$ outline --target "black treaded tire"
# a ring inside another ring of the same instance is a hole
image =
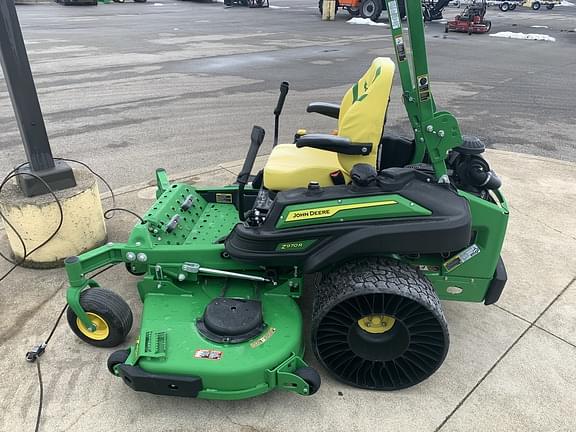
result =
[[[360,13],[361,17],[370,19],[373,21],[377,21],[381,14],[383,9],[381,0],[363,0],[360,5]]]
[[[486,20],[485,19],[484,24],[486,27],[487,28],[486,33],[490,32],[491,28],[492,25],[490,20]]]
[[[130,349],[126,349],[122,350],[119,350],[112,353],[109,357],[107,361],[107,367],[110,372],[115,376],[114,367],[117,365],[125,363],[128,358],[130,353]]]
[[[449,347],[448,327],[437,295],[430,282],[415,269],[405,264],[380,257],[371,257],[349,262],[324,275],[317,285],[312,312],[311,345],[319,361],[336,379],[353,386],[376,390],[397,390],[415,385],[432,375],[443,363]],[[395,319],[390,330],[377,335],[366,332],[359,327],[358,319],[370,314],[383,314]]]
[[[90,338],[79,329],[76,315],[70,307],[67,310],[67,320],[69,325],[72,330],[79,338],[93,346],[102,347],[114,347],[124,342],[133,324],[133,316],[130,308],[126,302],[120,296],[114,292],[103,288],[90,288],[83,291],[80,296],[80,304],[86,312],[91,312],[100,316],[107,323],[109,334],[105,339],[99,340]]]
[[[546,9],[551,10],[553,9],[555,5],[551,3],[547,4],[546,5]]]
[[[517,4],[516,3],[512,3],[511,5],[510,3],[509,10],[511,11],[515,10],[517,6]]]
[[[501,11],[506,12],[511,8],[510,4],[507,2],[502,2],[501,4],[500,2],[499,8]]]
[[[537,1],[533,3],[532,4],[531,8],[536,11],[540,9],[541,5],[541,3]]]
[[[297,369],[297,370],[293,373],[303,379],[309,386],[309,391],[308,396],[315,394],[319,389],[321,385],[321,378],[318,372],[314,369],[310,367],[305,367]]]
[[[351,17],[357,17],[360,15],[360,11],[359,8],[345,7],[346,11],[348,12]]]

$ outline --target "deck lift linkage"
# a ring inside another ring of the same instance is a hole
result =
[[[140,277],[138,290],[143,306],[140,330],[131,346],[115,351],[108,360],[108,369],[136,391],[214,399],[240,399],[256,396],[278,388],[306,396],[317,392],[321,376],[304,361],[305,338],[321,364],[334,377],[347,384],[367,389],[392,390],[413,386],[432,375],[443,362],[449,347],[448,326],[439,300],[496,303],[508,277],[500,255],[509,215],[499,180],[483,158],[484,145],[478,138],[463,136],[452,113],[437,110],[430,85],[420,0],[406,0],[409,39],[403,30],[396,0],[386,1],[397,66],[388,58],[376,58],[364,76],[346,92],[341,104],[311,103],[307,110],[338,119],[338,134],[298,133],[294,143],[275,145],[263,170],[249,183],[249,175],[265,132],[255,125],[244,166],[234,185],[200,189],[187,184],[169,182],[166,171],[157,169],[157,200],[132,231],[126,243],[109,244],[66,260],[68,316],[68,323],[76,335],[93,346],[110,347],[124,343],[132,325],[131,309],[116,292],[102,288],[86,274],[111,264],[124,264],[129,272]],[[415,136],[398,138],[382,132],[396,66],[402,82],[402,99]],[[303,335],[303,317],[296,301],[304,289],[304,275],[316,275],[309,334]],[[276,113],[281,110],[288,88],[285,83]]]

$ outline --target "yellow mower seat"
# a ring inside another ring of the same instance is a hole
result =
[[[264,169],[264,179],[265,185],[268,189],[277,191],[290,189],[307,186],[310,181],[317,181],[320,186],[332,186],[333,184],[329,174],[341,169],[337,153],[308,147],[297,148],[295,144],[280,144],[275,147],[269,157]]]
[[[322,186],[333,186],[330,173],[340,170],[348,183],[350,170],[356,163],[368,163],[376,168],[379,144],[383,133],[384,121],[391,91],[395,65],[389,58],[380,57],[373,60],[371,66],[358,82],[348,90],[341,102],[338,123],[338,135],[349,139],[354,144],[372,144],[372,152],[368,155],[347,155],[325,150],[321,150],[309,147],[297,147],[293,144],[284,144],[276,146],[271,153],[264,168],[264,184],[268,189],[278,191],[307,186],[312,181],[316,181]]]

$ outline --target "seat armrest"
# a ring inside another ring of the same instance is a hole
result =
[[[305,147],[310,147],[322,150],[334,152],[349,155],[369,155],[372,149],[372,144],[368,143],[352,143],[348,138],[344,137],[327,134],[308,134],[301,137],[296,141],[296,145],[298,148]]]
[[[339,119],[340,110],[340,106],[336,104],[320,102],[314,102],[309,104],[306,110],[309,113],[318,113],[335,119]]]

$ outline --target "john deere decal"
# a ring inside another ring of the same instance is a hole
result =
[[[289,212],[286,219],[287,222],[304,220],[307,219],[312,219],[330,217],[341,211],[346,210],[374,207],[397,204],[397,202],[392,200],[388,200],[384,201],[381,201],[334,206],[319,208],[299,210]]]

